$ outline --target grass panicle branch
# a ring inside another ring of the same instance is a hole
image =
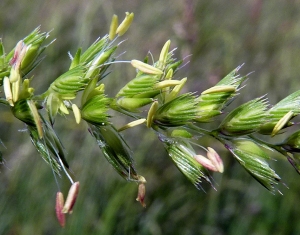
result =
[[[295,92],[273,106],[269,105],[266,96],[255,98],[239,106],[227,114],[227,108],[240,94],[248,75],[242,77],[238,73],[242,66],[238,66],[214,86],[198,93],[182,92],[188,78],[178,78],[174,76],[184,60],[174,58],[174,51],[170,39],[163,45],[160,54],[152,57],[159,59],[149,64],[147,57],[143,60],[133,59],[128,61],[136,70],[136,76],[126,84],[121,84],[119,90],[114,96],[108,94],[102,82],[104,78],[113,79],[105,72],[112,63],[119,65],[115,53],[123,44],[118,42],[119,38],[129,30],[134,14],[127,12],[124,20],[119,25],[118,17],[114,14],[108,34],[98,39],[85,50],[79,48],[71,58],[71,64],[62,74],[52,81],[47,90],[37,95],[30,83],[32,79],[28,75],[40,63],[47,48],[54,40],[45,45],[46,41],[50,36],[50,32],[41,32],[38,27],[23,39],[16,41],[16,45],[7,55],[4,43],[0,39],[0,84],[4,92],[0,93],[0,101],[14,116],[26,126],[32,143],[40,155],[50,166],[55,174],[59,175],[63,172],[69,179],[72,185],[65,206],[62,194],[59,189],[56,206],[56,212],[60,225],[65,226],[65,213],[71,213],[79,191],[79,182],[74,182],[68,173],[70,169],[64,147],[56,132],[55,119],[74,113],[76,123],[85,123],[107,161],[111,164],[112,168],[123,178],[138,185],[138,201],[145,207],[145,187],[146,179],[138,173],[138,168],[134,160],[134,154],[120,132],[138,125],[144,125],[154,132],[165,148],[172,161],[187,179],[198,189],[202,189],[202,184],[206,182],[213,187],[210,171],[221,173],[225,170],[221,157],[214,149],[201,143],[202,137],[209,136],[222,144],[248,173],[267,189],[274,193],[281,179],[268,163],[271,158],[267,152],[273,149],[284,156],[300,174],[300,161],[295,153],[300,153],[300,130],[290,135],[281,143],[272,144],[271,138],[296,123],[290,121],[300,113],[300,91]],[[114,123],[110,113],[113,108],[116,114],[124,114],[134,120],[118,130],[118,123]],[[258,135],[264,135],[265,142],[259,140]],[[217,116],[224,118],[222,122],[218,123]],[[216,127],[210,130],[212,124]]]

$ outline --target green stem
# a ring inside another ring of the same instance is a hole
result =
[[[49,95],[49,91],[44,92],[43,94],[37,95],[33,97],[33,100],[38,100],[36,101],[41,100],[43,100]]]
[[[256,142],[260,144],[268,146],[270,149],[275,150],[279,153],[285,156],[287,156],[287,152],[283,150],[280,146],[275,145],[260,139],[252,135],[250,135],[248,136]]]
[[[199,127],[193,124],[189,123],[186,126],[187,128],[191,130],[196,131],[202,135],[210,136],[214,138],[217,138],[218,134],[214,131],[210,131]]]

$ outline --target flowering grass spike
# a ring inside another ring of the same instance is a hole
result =
[[[281,178],[269,164],[271,157],[268,152],[275,151],[284,156],[300,175],[300,160],[297,154],[300,150],[300,130],[286,136],[285,141],[274,143],[272,136],[283,133],[285,129],[297,124],[291,120],[300,114],[300,91],[296,91],[274,105],[269,104],[266,96],[252,99],[229,112],[227,108],[241,92],[248,75],[241,77],[238,73],[242,66],[238,66],[211,88],[192,93],[185,87],[189,82],[187,77],[180,77],[177,73],[184,60],[175,58],[171,41],[167,39],[158,55],[152,55],[151,62],[147,55],[144,60],[117,61],[117,51],[125,44],[119,41],[121,36],[127,32],[134,18],[134,14],[127,12],[124,20],[119,25],[118,16],[114,15],[109,28],[109,34],[99,38],[86,49],[78,48],[74,54],[69,53],[70,61],[68,66],[43,92],[36,94],[31,82],[33,78],[46,76],[45,74],[29,75],[42,61],[42,55],[54,40],[46,44],[46,40],[50,37],[50,33],[41,31],[37,28],[24,38],[15,42],[16,46],[6,53],[5,43],[0,39],[0,85],[3,91],[0,95],[0,102],[18,121],[22,122],[34,147],[56,176],[64,176],[69,179],[71,186],[65,204],[62,192],[58,190],[55,207],[57,219],[61,226],[65,226],[65,213],[71,214],[76,200],[84,200],[77,197],[79,190],[79,182],[74,182],[69,172],[73,172],[71,163],[69,166],[67,152],[56,131],[55,119],[73,114],[75,118],[68,119],[85,126],[98,146],[104,158],[123,179],[138,185],[138,194],[136,200],[146,207],[146,178],[140,174],[132,151],[123,134],[129,128],[145,125],[148,131],[153,131],[164,147],[171,160],[184,176],[198,189],[203,189],[203,184],[207,184],[215,188],[212,172],[223,173],[226,169],[220,156],[221,150],[215,150],[211,147],[205,146],[207,142],[202,137],[209,137],[224,146],[249,174],[272,193],[277,192]],[[114,70],[107,71],[113,63],[115,67],[124,62],[136,68],[136,74],[126,83],[126,79],[114,77]],[[117,79],[119,92],[112,95],[106,91],[111,88],[104,83],[103,79]],[[123,114],[132,119],[122,128],[111,115]],[[4,162],[5,153],[0,152],[0,164]],[[222,122],[216,118],[221,116]],[[99,163],[94,164],[102,164],[99,156]]]

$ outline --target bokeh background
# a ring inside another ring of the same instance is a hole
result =
[[[3,143],[0,148],[6,163],[0,166],[0,234],[8,235],[57,234],[156,234],[212,234],[216,235],[231,234],[300,234],[300,178],[289,164],[274,153],[273,157],[277,160],[270,162],[288,188],[283,185],[277,186],[283,194],[273,195],[247,174],[221,146],[210,140],[203,140],[202,144],[216,148],[224,160],[225,174],[213,174],[217,191],[205,187],[205,192],[196,190],[174,166],[154,134],[142,126],[125,132],[124,136],[134,150],[138,172],[147,178],[146,210],[135,201],[137,190],[136,184],[126,182],[117,175],[105,160],[92,137],[87,133],[85,124],[75,125],[72,117],[60,118],[56,121],[56,128],[68,152],[68,159],[75,179],[81,183],[80,193],[72,215],[68,216],[66,227],[62,230],[56,220],[54,208],[57,189],[51,170],[44,162],[33,147],[23,125],[15,119],[5,107],[0,107],[0,138]],[[8,50],[40,24],[43,31],[51,31],[51,39],[57,39],[46,51],[47,56],[39,67],[34,71],[35,77],[33,82],[37,92],[43,92],[52,81],[67,69],[70,62],[67,53],[74,53],[79,46],[85,48],[99,37],[107,33],[112,14],[118,14],[122,20],[126,11],[135,12],[135,20],[118,52],[127,52],[119,58],[123,60],[143,59],[149,49],[156,58],[164,42],[171,38],[173,48],[177,47],[176,56],[180,58],[188,57],[189,63],[178,72],[178,77],[189,77],[187,88],[191,91],[201,91],[213,85],[234,68],[244,63],[241,74],[252,73],[241,95],[231,106],[236,105],[267,93],[271,105],[300,88],[300,1],[229,0],[225,1],[211,0],[84,0],[54,0],[50,1],[26,0],[0,0],[0,36]],[[128,65],[112,65],[112,73],[105,82],[107,91],[112,95],[134,76],[134,70]],[[67,179],[63,178],[58,180],[65,195],[70,187]],[[115,118],[119,126],[129,120],[123,117]]]

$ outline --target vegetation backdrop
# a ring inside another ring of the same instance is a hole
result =
[[[225,163],[225,173],[214,175],[218,190],[199,191],[185,179],[171,162],[163,148],[152,133],[141,127],[126,131],[124,135],[131,145],[134,152],[138,169],[147,178],[146,210],[135,201],[137,186],[126,182],[113,171],[100,152],[95,142],[86,131],[86,126],[78,125],[63,118],[57,118],[56,127],[68,152],[68,159],[75,179],[81,182],[80,193],[72,215],[68,217],[66,227],[62,230],[56,220],[54,208],[57,188],[51,171],[33,147],[26,133],[22,132],[24,126],[1,108],[0,137],[3,143],[0,147],[6,164],[0,166],[0,234],[16,235],[49,234],[204,234],[299,234],[300,228],[299,218],[300,210],[300,178],[291,166],[285,161],[278,159],[271,164],[289,188],[279,187],[283,195],[273,195],[249,176],[227,152],[214,142],[206,142],[218,150]],[[98,38],[108,32],[111,16],[115,13],[122,17],[125,11],[134,12],[135,18],[122,48],[127,52],[120,57],[125,60],[142,59],[149,50],[157,55],[165,41],[172,39],[171,48],[178,47],[177,58],[189,56],[190,63],[178,72],[189,79],[188,87],[193,91],[202,91],[212,86],[235,67],[245,63],[240,73],[245,74],[253,71],[242,95],[235,101],[236,105],[267,93],[272,104],[300,88],[299,78],[300,72],[300,1],[224,0],[185,0],[179,1],[163,0],[115,0],[111,1],[97,0],[35,1],[21,0],[1,0],[0,5],[0,36],[9,49],[40,24],[43,31],[52,30],[51,37],[57,39],[47,50],[47,56],[35,71],[34,83],[38,90],[44,91],[55,78],[67,69],[69,62],[68,51],[74,53],[79,46],[85,48]],[[110,79],[106,81],[107,90],[113,94],[135,75],[130,65],[115,65]],[[63,191],[67,192],[67,179],[62,178]],[[129,120],[120,120],[120,126]]]

